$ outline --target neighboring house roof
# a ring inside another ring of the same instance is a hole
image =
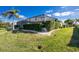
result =
[[[31,23],[41,22],[50,21],[55,18],[50,17],[45,14],[41,14],[41,15],[34,16],[30,18],[28,18],[24,20],[23,20],[16,23],[19,24]]]
[[[76,22],[73,22],[73,24],[79,25],[79,22],[78,21],[74,21]]]

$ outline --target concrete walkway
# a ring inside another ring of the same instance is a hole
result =
[[[60,30],[58,29],[54,29],[56,30],[52,30],[48,32],[38,32],[38,34],[45,35],[51,36],[49,35],[53,34],[51,33],[57,30]]]

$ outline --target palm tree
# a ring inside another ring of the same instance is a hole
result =
[[[13,16],[12,28],[14,30],[15,30],[14,23],[15,17],[18,18],[19,18],[19,15],[17,14],[19,11],[20,10],[13,9],[11,10],[9,10],[1,14],[5,17],[8,16],[8,19],[11,19]]]

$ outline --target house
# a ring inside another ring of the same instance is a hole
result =
[[[79,21],[75,21],[74,20],[73,25],[79,25]]]
[[[34,16],[30,18],[25,19],[25,20],[20,21],[19,20],[15,26],[16,29],[20,29],[29,30],[42,31],[50,31],[50,26],[49,25],[52,20],[54,20],[54,18],[50,17],[45,14],[41,14],[41,15]]]

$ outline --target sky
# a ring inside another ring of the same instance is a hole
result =
[[[32,17],[38,15],[42,14],[46,14],[51,17],[58,18],[58,19],[63,21],[67,19],[72,19],[79,18],[79,6],[0,6],[0,19],[4,21],[10,21],[11,23],[12,19],[9,19],[2,17],[2,13],[8,10],[10,10],[14,8],[15,9],[21,10],[19,11],[21,12],[17,13],[19,15],[20,19],[18,19],[15,21],[21,20]]]

